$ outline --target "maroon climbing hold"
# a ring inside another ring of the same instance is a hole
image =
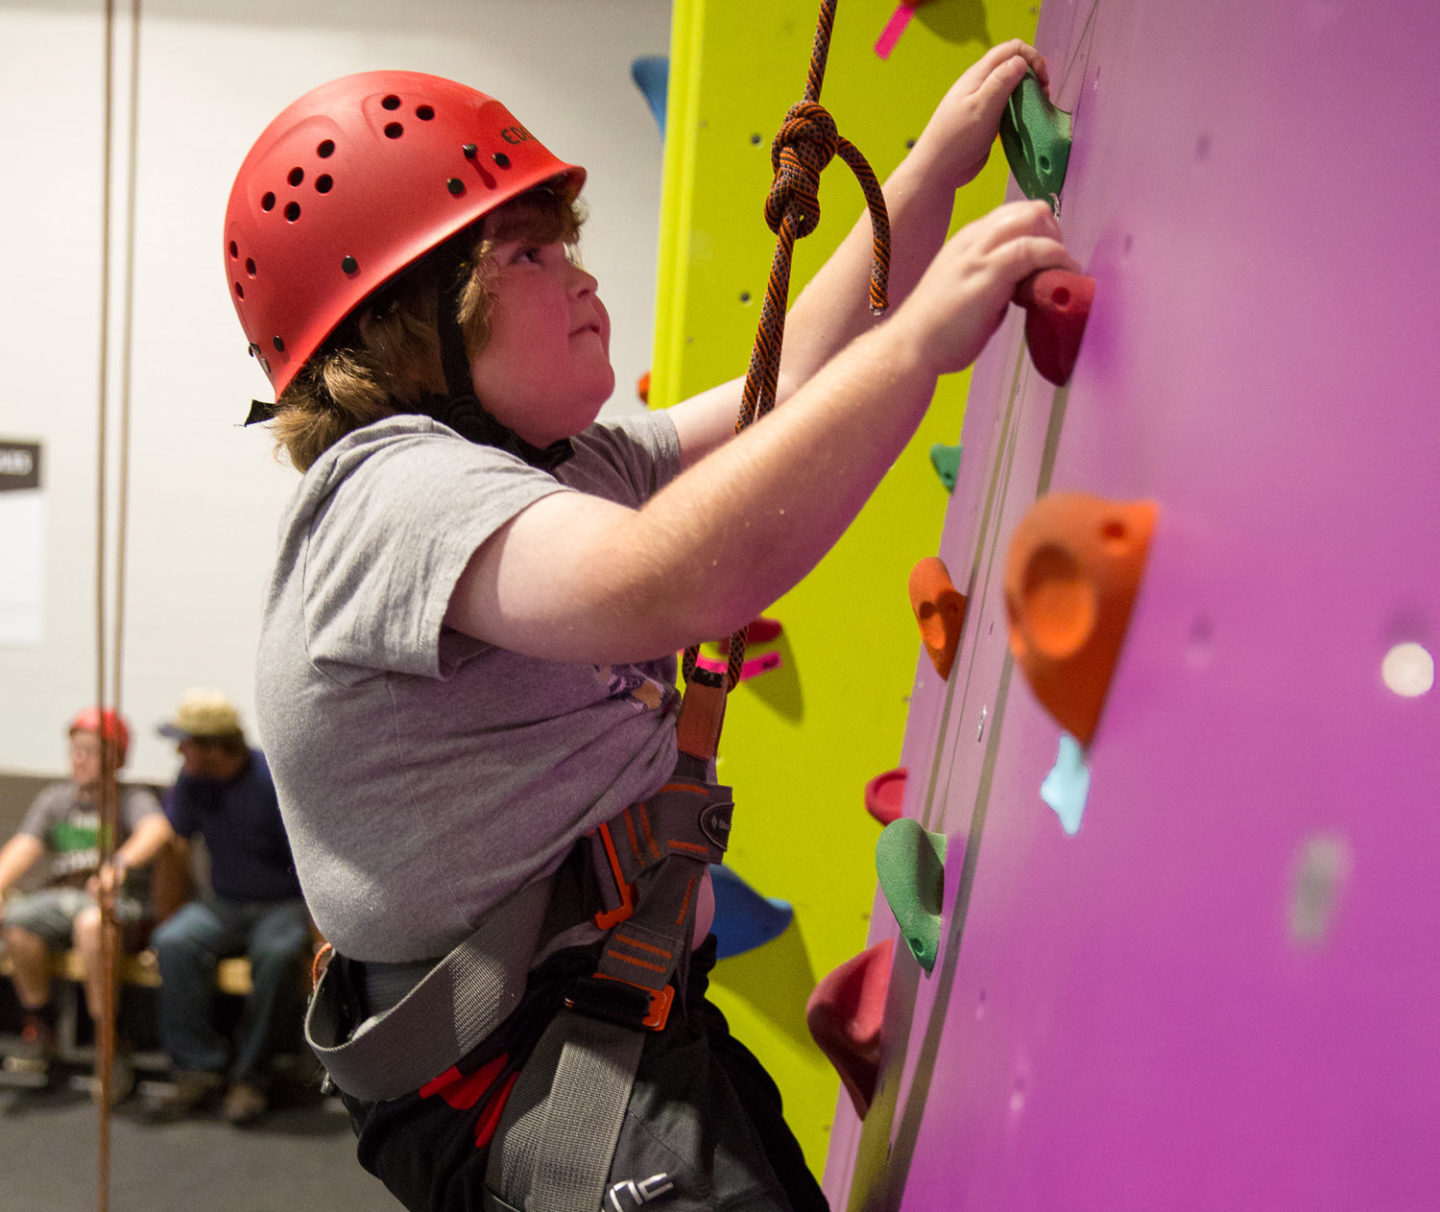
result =
[[[859,1117],[864,1118],[873,1099],[878,1078],[881,1049],[881,1029],[893,955],[893,939],[888,938],[841,965],[818,983],[806,1004],[807,1024],[816,1042],[837,1071]]]
[[[1026,339],[1032,361],[1041,376],[1058,386],[1067,383],[1073,372],[1093,299],[1095,284],[1094,278],[1061,269],[1048,269],[1032,275],[1020,283],[1013,297],[1014,302],[1026,310]]]

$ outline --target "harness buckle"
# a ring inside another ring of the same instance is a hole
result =
[[[566,1007],[588,1016],[629,1028],[663,1031],[674,999],[674,987],[668,984],[657,991],[597,972],[591,976],[576,979],[564,1001]]]

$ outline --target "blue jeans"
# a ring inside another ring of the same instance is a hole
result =
[[[253,1081],[260,1078],[273,1050],[272,1039],[278,1013],[299,1013],[302,971],[311,949],[309,919],[303,901],[238,902],[219,899],[189,902],[156,929],[150,942],[158,957],[162,983],[159,993],[159,1026],[161,1042],[177,1070],[223,1073],[231,1056],[230,1042],[212,1024],[216,965],[222,959],[245,954],[251,962],[253,990],[246,1000],[235,1035],[233,1063],[229,1066],[234,1080]]]

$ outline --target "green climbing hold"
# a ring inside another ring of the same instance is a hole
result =
[[[938,954],[943,906],[945,835],[926,831],[915,819],[901,817],[882,830],[876,849],[876,864],[881,888],[901,930],[903,940],[918,963],[928,973],[932,971]]]
[[[929,455],[932,465],[948,492],[953,492],[956,482],[961,459],[962,447],[958,445],[951,446],[937,443],[930,447]]]
[[[1054,206],[1063,186],[1071,145],[1071,119],[1068,113],[1056,108],[1033,73],[1028,73],[1011,95],[1001,118],[999,136],[1012,173],[1024,194],[1031,199],[1048,201]]]

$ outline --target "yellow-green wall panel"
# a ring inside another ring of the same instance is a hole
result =
[[[897,763],[919,643],[905,588],[914,561],[936,551],[947,499],[928,459],[929,446],[958,440],[968,374],[943,381],[927,420],[855,524],[813,574],[769,611],[784,623],[783,668],[742,685],[730,699],[720,776],[738,792],[730,865],[756,888],[794,903],[796,922],[780,941],[718,965],[712,992],[737,1033],[771,1069],[784,1094],[788,1116],[817,1174],[823,1165],[839,1081],[806,1033],[802,1006],[816,980],[864,947],[875,882],[873,851],[879,828],[862,809],[863,783]],[[775,243],[762,214],[771,179],[770,143],[786,110],[802,96],[818,7],[814,0],[677,0],[674,12],[652,403],[663,406],[745,372]],[[948,85],[994,41],[1034,35],[1035,5],[1012,0],[932,0],[920,8],[888,61],[877,58],[872,47],[894,8],[893,0],[841,0],[821,101],[883,179],[901,159]],[[792,298],[844,236],[864,205],[854,177],[837,159],[821,182],[821,229],[797,246]],[[958,196],[957,226],[1002,201],[1006,169],[998,145],[984,173]]]

